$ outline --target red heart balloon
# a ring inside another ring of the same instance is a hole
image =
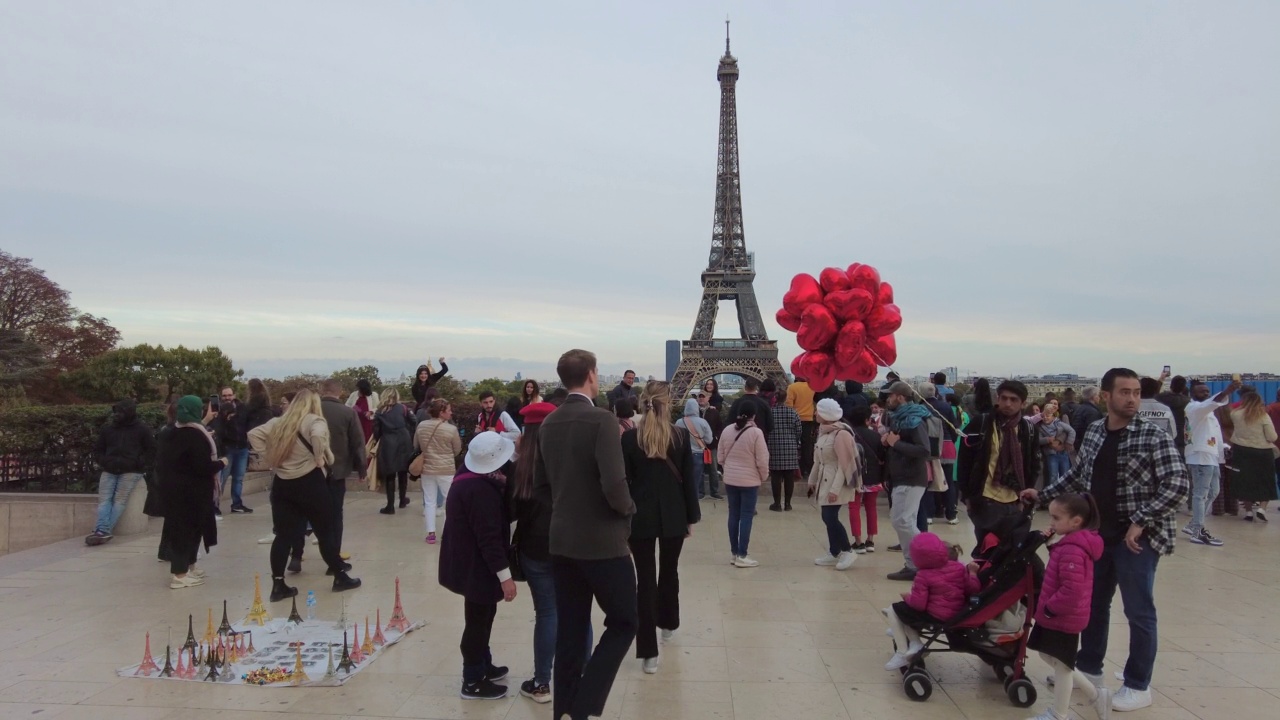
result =
[[[819,276],[819,280],[821,287],[825,293],[831,293],[840,290],[848,289],[850,286],[849,278],[847,272],[838,268],[830,267],[823,270]]]
[[[803,365],[807,352],[802,352],[801,354],[796,356],[790,363],[790,370],[792,375],[798,378],[804,376],[803,369]]]
[[[851,288],[861,288],[867,291],[873,298],[877,298],[879,294],[880,276],[878,272],[873,266],[854,263],[847,271]]]
[[[827,348],[835,338],[839,325],[835,317],[824,304],[819,303],[806,306],[802,314],[800,326],[797,332],[797,342],[803,349],[812,351]]]
[[[830,353],[819,351],[809,351],[804,354],[799,368],[802,372],[798,374],[805,377],[812,390],[818,392],[827,389],[834,382],[836,373],[834,359]]]
[[[887,282],[882,282],[879,289],[878,304],[885,305],[894,303],[894,299],[893,288],[891,284]]]
[[[894,333],[901,327],[902,321],[900,309],[894,304],[876,305],[865,320],[868,337],[878,337]]]
[[[795,333],[799,328],[801,324],[801,318],[790,313],[785,308],[778,310],[776,317],[776,321],[782,328]]]
[[[793,315],[798,317],[802,315],[805,307],[822,301],[823,292],[817,280],[810,275],[805,273],[794,275],[789,291],[783,297],[783,306],[786,311]]]
[[[887,367],[891,366],[896,363],[897,357],[896,341],[894,336],[891,334],[869,339],[866,344],[867,351],[878,364]]]
[[[873,358],[864,350],[856,359],[854,363],[844,369],[844,374],[848,379],[863,383],[868,383],[874,381],[878,373],[876,364]]]
[[[839,321],[861,320],[875,305],[873,296],[867,290],[858,288],[841,290],[828,294],[824,297],[823,302],[833,313]]]
[[[843,367],[850,367],[862,352],[867,343],[867,336],[865,327],[860,320],[850,320],[843,324],[837,334],[835,344],[835,351],[834,355],[838,366]]]

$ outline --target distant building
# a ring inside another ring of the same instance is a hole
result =
[[[518,382],[523,380],[522,373],[518,371],[515,375],[514,380]]]
[[[666,343],[666,382],[671,381],[681,361],[681,340],[668,340]]]

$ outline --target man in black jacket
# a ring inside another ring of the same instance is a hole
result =
[[[1075,451],[1079,451],[1085,432],[1094,422],[1103,419],[1103,413],[1096,403],[1098,392],[1098,387],[1085,387],[1081,394],[1082,401],[1073,409],[1070,424],[1076,432]]]
[[[760,381],[753,378],[745,378],[743,394],[734,401],[729,412],[729,422],[735,422],[740,412],[743,403],[750,402],[756,404],[755,424],[768,436],[772,429],[772,409],[770,405],[760,394]]]
[[[969,425],[981,429],[977,435],[968,435],[959,448],[957,463],[957,475],[961,498],[965,503],[979,546],[990,532],[1002,540],[1024,534],[1030,529],[1030,517],[1024,514],[1024,506],[1019,497],[1022,490],[1036,487],[1041,474],[1041,457],[1038,432],[1021,414],[1028,392],[1026,386],[1018,381],[1006,380],[997,387],[995,412],[981,416],[979,423]]]
[[[614,410],[617,403],[622,400],[634,401],[638,404],[639,396],[634,388],[634,384],[636,379],[636,373],[632,370],[626,370],[623,376],[623,380],[612,390],[606,396],[608,401],[610,410]]]
[[[254,512],[244,504],[242,498],[243,481],[247,468],[249,449],[247,435],[248,429],[247,424],[248,418],[243,405],[236,397],[234,389],[230,387],[224,387],[220,392],[220,400],[217,417],[214,423],[215,436],[226,462],[221,474],[220,488],[225,488],[229,477],[231,482],[231,512],[243,514]]]
[[[887,446],[886,469],[892,484],[891,491],[890,521],[897,535],[905,562],[902,569],[887,576],[891,580],[914,580],[917,569],[910,555],[910,543],[919,532],[917,525],[918,511],[929,481],[928,466],[931,454],[931,445],[925,423],[932,413],[926,406],[912,402],[915,393],[909,385],[900,381],[889,385],[886,391],[887,423],[889,431],[883,436],[883,443]]]
[[[363,432],[355,412],[339,399],[342,389],[341,382],[333,377],[321,383],[321,409],[329,429],[331,450],[334,456],[334,461],[328,472],[328,484],[334,512],[335,547],[341,549],[343,534],[343,510],[348,476],[354,472],[363,480],[366,474],[366,459]]]
[[[114,404],[111,421],[100,429],[93,451],[95,460],[102,469],[99,481],[99,501],[95,531],[85,538],[86,545],[94,546],[103,544],[113,538],[112,531],[124,511],[132,491],[143,478],[143,474],[153,463],[156,447],[153,431],[137,419],[135,402],[129,398]]]

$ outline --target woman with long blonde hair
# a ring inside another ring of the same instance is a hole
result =
[[[691,535],[691,526],[701,519],[690,439],[686,430],[672,425],[670,384],[659,381],[649,381],[641,395],[643,414],[636,428],[623,433],[621,440],[627,479],[637,511],[632,517],[630,545],[636,569],[638,612],[637,654],[645,673],[656,674],[659,661],[657,629],[661,629],[665,640],[680,626],[678,563],[684,540]],[[655,565],[655,544],[659,559]]]
[[[395,514],[395,490],[399,488],[400,508],[406,507],[410,502],[407,495],[409,466],[413,454],[412,439],[417,422],[414,416],[401,404],[398,391],[394,388],[387,388],[381,393],[380,403],[374,418],[373,437],[377,442],[377,471],[387,494],[387,504],[379,513]]]
[[[1231,464],[1236,471],[1233,476],[1231,489],[1233,497],[1245,504],[1244,521],[1267,521],[1266,511],[1270,500],[1277,500],[1277,489],[1273,449],[1277,440],[1277,432],[1258,393],[1252,389],[1246,389],[1241,394],[1239,407],[1232,409],[1230,415],[1233,427],[1231,438]]]
[[[341,560],[333,532],[334,514],[327,484],[327,469],[335,459],[330,447],[328,425],[322,414],[319,396],[312,390],[300,390],[283,415],[253,429],[248,434],[252,455],[259,460],[254,465],[268,467],[273,474],[271,489],[272,520],[277,533],[271,545],[270,560],[273,581],[270,600],[275,602],[297,595],[297,588],[285,585],[284,574],[291,548],[301,546],[306,525],[310,523],[317,537],[321,554],[334,576],[333,587],[334,592],[360,587],[360,580],[349,576],[350,565]]]

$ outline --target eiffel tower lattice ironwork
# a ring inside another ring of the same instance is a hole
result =
[[[739,74],[737,59],[731,54],[726,20],[726,52],[720,60],[717,75],[721,91],[716,193],[712,243],[707,269],[702,274],[703,293],[691,339],[682,343],[681,360],[672,379],[672,395],[678,399],[685,397],[692,386],[714,375],[733,374],[762,380],[770,377],[785,380],[784,369],[779,361],[776,342],[769,340],[753,286],[755,275],[752,259],[746,251],[741,203],[736,107],[736,84]],[[719,304],[724,300],[734,300],[736,307],[740,332],[737,338],[715,338],[714,333]]]

